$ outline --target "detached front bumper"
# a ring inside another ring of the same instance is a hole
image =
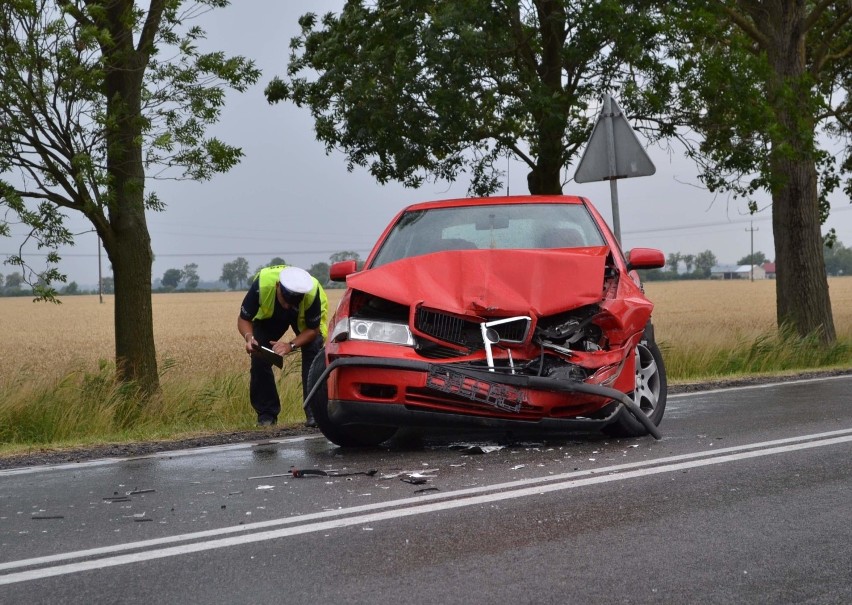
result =
[[[305,402],[306,407],[319,387],[324,387],[331,372],[342,367],[381,368],[423,372],[430,376],[446,376],[449,383],[456,374],[485,384],[499,382],[507,391],[466,394],[472,399],[493,398],[488,403],[498,409],[509,410],[514,405],[511,391],[529,389],[570,393],[581,393],[610,399],[620,404],[605,418],[543,418],[538,420],[501,418],[422,410],[399,405],[354,401],[330,400],[329,405],[329,419],[340,424],[386,424],[396,426],[410,426],[491,428],[524,428],[543,431],[564,432],[574,430],[599,430],[614,420],[623,406],[658,440],[661,436],[656,426],[626,394],[616,389],[569,380],[512,374],[497,374],[484,370],[459,368],[452,364],[438,364],[413,360],[360,357],[345,357],[331,362],[306,397]],[[442,386],[438,378],[439,390],[461,394],[452,386]]]

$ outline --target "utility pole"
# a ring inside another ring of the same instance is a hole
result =
[[[751,243],[750,248],[751,248],[749,260],[750,260],[750,281],[754,282],[754,247],[753,240],[754,238],[753,233],[760,229],[753,227],[753,222],[750,222],[750,228],[745,229],[745,231],[750,232],[751,239]]]

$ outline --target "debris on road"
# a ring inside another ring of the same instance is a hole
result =
[[[400,477],[401,481],[415,485],[425,484],[427,481],[427,479],[423,477],[419,477],[411,475]]]
[[[287,477],[291,475],[291,473],[278,473],[280,474],[275,474],[249,477],[248,480],[255,480],[272,478]]]
[[[504,449],[506,446],[498,445],[470,444],[455,444],[450,446],[450,449],[457,450],[467,454],[485,454],[490,453]]]
[[[325,471],[318,469],[298,469],[294,467],[290,469],[292,476],[296,478],[302,478],[306,476],[316,476],[339,477],[352,476],[359,475],[372,476],[376,475],[378,471],[375,469],[370,469],[366,471],[343,471],[333,470]]]
[[[424,493],[434,491],[440,491],[439,488],[435,487],[426,487],[428,488],[424,488],[416,490],[413,492],[416,494]]]

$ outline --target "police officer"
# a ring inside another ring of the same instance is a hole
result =
[[[264,346],[283,356],[300,349],[302,358],[302,374],[303,402],[307,391],[307,376],[311,363],[323,345],[327,332],[327,297],[320,283],[306,271],[297,267],[279,265],[265,268],[258,272],[242,302],[237,324],[238,329],[244,340],[247,353],[251,355],[250,386],[250,401],[256,412],[259,426],[271,426],[275,424],[281,407],[271,363],[254,353],[255,347]],[[281,338],[291,327],[296,335],[292,340],[285,341]],[[306,426],[317,426],[310,412],[306,410]]]

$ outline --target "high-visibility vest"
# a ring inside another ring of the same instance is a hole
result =
[[[273,314],[277,286],[280,274],[287,265],[278,265],[261,269],[256,276],[259,281],[260,306],[253,320],[261,320],[270,318]],[[305,312],[313,303],[316,297],[320,296],[321,306],[321,320],[318,328],[325,340],[327,336],[327,323],[328,307],[327,296],[316,278],[311,275],[314,285],[311,291],[305,294],[299,305],[297,321],[297,325],[299,332],[303,331],[307,328],[305,320]]]

